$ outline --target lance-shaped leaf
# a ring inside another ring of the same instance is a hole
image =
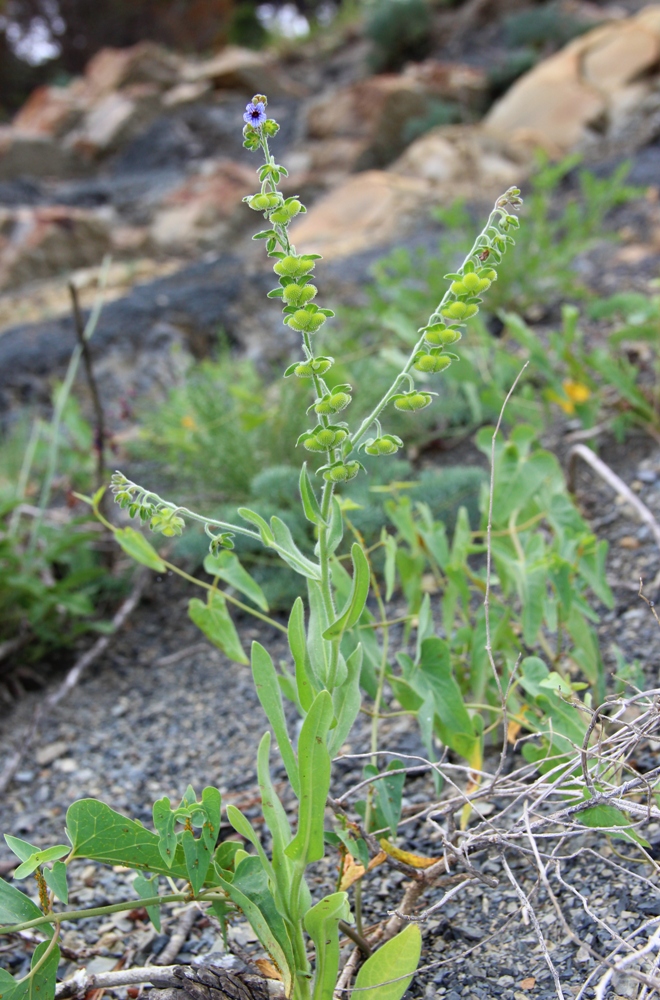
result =
[[[369,591],[370,581],[370,570],[367,558],[359,544],[355,541],[351,550],[351,555],[353,566],[353,577],[351,591],[346,606],[341,614],[323,633],[323,637],[327,640],[340,636],[343,632],[356,624],[364,608]]]
[[[306,913],[304,920],[305,928],[315,944],[315,975],[313,1000],[322,1000],[333,995],[333,991],[337,981],[339,966],[339,932],[338,925],[340,920],[348,921],[350,914],[347,892],[336,892],[322,899]]]
[[[286,850],[287,857],[304,865],[322,859],[324,852],[324,811],[330,783],[331,762],[327,747],[327,734],[334,715],[331,697],[327,691],[322,691],[317,696],[303,723],[298,743],[298,760],[300,787],[297,834]]]
[[[403,931],[386,943],[366,960],[360,969],[355,984],[355,989],[361,992],[355,994],[363,1000],[400,1000],[407,990],[418,965],[421,953],[421,933],[417,924],[410,924]]]
[[[304,513],[307,520],[316,525],[320,525],[325,523],[322,516],[319,504],[307,471],[307,462],[302,465],[299,482],[299,486]]]
[[[152,811],[154,826],[159,836],[158,848],[162,858],[168,867],[173,863],[177,845],[177,839],[175,831],[176,817],[173,811],[168,797],[163,797],[154,803]]]
[[[230,804],[226,806],[227,818],[236,831],[255,847],[258,853],[261,864],[271,882],[275,885],[276,879],[272,864],[265,853],[260,840],[249,820],[234,805]]]
[[[14,879],[22,879],[33,873],[39,866],[47,862],[60,859],[69,854],[70,848],[65,845],[58,845],[41,851],[37,851],[27,859],[14,871]]]
[[[303,713],[307,713],[315,697],[316,691],[311,672],[308,668],[308,657],[305,632],[304,607],[301,597],[297,597],[293,605],[288,624],[288,636],[289,646],[294,660],[296,683],[298,697]]]
[[[54,895],[64,903],[68,903],[67,867],[62,861],[55,861],[52,868],[43,868],[43,874],[47,885]]]
[[[165,564],[151,544],[146,540],[142,534],[131,527],[116,529],[114,535],[117,542],[126,553],[137,562],[157,572],[164,572],[166,568]]]
[[[218,592],[209,592],[209,601],[205,603],[197,598],[192,598],[189,602],[188,612],[191,619],[201,630],[214,645],[221,649],[228,658],[242,664],[249,662],[241,644],[233,622],[229,614],[224,597]]]
[[[138,874],[133,881],[133,887],[141,899],[147,899],[158,895],[158,876],[154,875],[150,878],[146,878],[143,874]],[[160,932],[161,928],[160,907],[152,905],[146,907],[147,913],[150,920],[156,931]]]
[[[212,576],[218,577],[253,601],[258,607],[267,612],[269,608],[264,593],[259,585],[244,568],[235,554],[225,549],[214,555],[208,554],[204,560],[204,566],[205,572]]]
[[[269,544],[274,547],[282,559],[292,568],[301,575],[312,580],[321,580],[320,566],[307,558],[300,550],[295,543],[288,527],[280,518],[273,516],[270,521],[274,541]]]
[[[292,870],[291,862],[284,852],[292,838],[291,831],[285,810],[272,784],[269,765],[270,733],[266,731],[260,743],[257,758],[257,771],[264,818],[272,839],[272,871],[275,885],[271,887],[275,895],[280,911],[290,913],[299,909],[306,910],[309,905],[308,893],[304,893],[304,898],[296,901],[291,900]]]
[[[187,875],[195,895],[199,892],[203,885],[211,862],[212,853],[204,839],[196,839],[190,830],[184,830],[182,837],[182,845],[186,863]]]
[[[235,904],[241,909],[264,948],[277,966],[282,976],[286,996],[291,996],[295,966],[292,946],[282,917],[278,911],[273,897],[268,888],[267,877],[259,858],[253,856],[243,859],[239,864],[232,883],[221,879],[221,885]]]
[[[333,706],[336,721],[336,725],[330,732],[328,740],[328,750],[331,757],[335,756],[348,736],[360,710],[361,704],[360,679],[363,655],[362,645],[360,643],[346,661],[347,675],[345,681],[332,692]]]
[[[208,786],[203,789],[200,810],[203,814],[204,818],[202,828],[202,837],[210,851],[214,851],[220,827],[221,815],[221,795],[219,790],[212,786]]]
[[[263,544],[267,546],[271,545],[274,539],[273,534],[268,524],[260,515],[248,508],[237,508],[237,513],[245,520],[255,525],[258,529]]]
[[[260,702],[273,729],[288,776],[297,798],[299,794],[299,778],[297,761],[289,737],[277,675],[271,657],[262,645],[253,641],[252,650],[252,670],[255,686]]]

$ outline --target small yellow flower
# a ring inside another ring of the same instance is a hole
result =
[[[565,396],[563,396],[551,390],[548,394],[548,398],[557,403],[568,416],[575,414],[575,404],[585,403],[590,397],[591,393],[589,387],[582,383],[576,382],[569,380],[565,380],[562,385]]]
[[[195,430],[197,427],[196,423],[194,419],[191,415],[185,415],[181,420],[181,424],[185,429],[190,430]]]

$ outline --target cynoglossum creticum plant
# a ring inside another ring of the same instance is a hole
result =
[[[300,439],[301,446],[322,456],[320,497],[303,462],[299,483],[303,510],[318,535],[312,558],[301,552],[284,522],[274,515],[269,522],[249,508],[238,508],[241,524],[205,517],[168,501],[117,473],[111,481],[115,498],[128,514],[168,538],[180,534],[189,520],[200,522],[211,539],[205,569],[215,577],[205,601],[191,600],[190,615],[212,641],[236,661],[248,662],[225,604],[229,599],[286,632],[293,666],[278,673],[267,650],[256,641],[251,648],[251,665],[257,693],[274,732],[295,801],[294,830],[270,779],[270,731],[263,736],[256,755],[264,818],[271,837],[270,857],[249,820],[233,805],[226,806],[226,817],[254,854],[234,840],[216,845],[221,813],[220,793],[206,787],[199,801],[190,787],[177,808],[164,797],[153,805],[154,834],[94,799],[77,801],[66,814],[71,849],[61,845],[45,853],[14,837],[9,843],[22,861],[17,877],[39,872],[43,913],[19,891],[0,881],[0,931],[31,927],[49,928],[49,936],[28,977],[18,983],[8,977],[0,982],[13,1000],[27,998],[32,982],[39,982],[44,1000],[53,994],[59,923],[100,911],[54,912],[54,898],[67,902],[66,865],[77,856],[139,870],[134,887],[156,921],[158,904],[185,899],[208,903],[221,921],[240,910],[280,972],[286,994],[298,1000],[332,1000],[339,971],[339,932],[348,929],[351,916],[345,883],[313,905],[305,870],[325,855],[324,812],[330,788],[331,761],[345,742],[361,708],[360,681],[376,701],[375,728],[385,680],[387,645],[376,661],[368,662],[366,631],[363,640],[356,626],[371,619],[366,604],[372,582],[371,567],[358,533],[350,551],[352,575],[335,556],[345,527],[337,487],[360,474],[359,448],[374,456],[394,455],[403,442],[379,423],[389,405],[408,414],[431,404],[433,393],[416,388],[414,373],[441,373],[456,357],[447,349],[460,341],[463,324],[476,313],[518,222],[513,212],[521,204],[517,188],[502,195],[460,269],[448,276],[449,288],[420,334],[409,358],[371,413],[352,431],[343,416],[352,400],[350,384],[333,385],[326,377],[335,361],[314,351],[314,336],[333,312],[314,303],[318,291],[311,279],[319,255],[298,254],[289,237],[289,223],[304,209],[297,197],[283,197],[277,186],[286,172],[271,156],[268,143],[279,127],[265,115],[266,99],[257,94],[246,110],[245,145],[264,154],[259,191],[246,199],[251,208],[264,214],[268,227],[254,238],[263,239],[280,283],[269,295],[282,298],[284,323],[301,334],[302,356],[284,372],[309,382],[314,395],[309,409],[316,419]],[[263,594],[231,550],[237,534],[259,541],[307,581],[308,607],[296,599],[286,627],[268,618]],[[419,960],[421,934],[413,923],[366,959],[355,984],[366,987],[365,1000],[375,1000],[386,980],[388,1000],[397,1000],[406,990]],[[159,573],[169,565],[139,531],[128,527],[112,529],[123,550]],[[373,830],[372,815],[382,818],[394,836],[398,820],[388,805],[391,788],[382,781],[365,804],[365,828]],[[369,863],[367,845],[343,823],[334,837]],[[295,748],[283,709],[282,692],[295,704],[303,720]],[[178,880],[174,893],[158,895],[158,878]],[[253,607],[218,589],[220,581],[244,594]],[[314,968],[309,961],[309,938],[315,949]],[[397,786],[400,800],[400,775],[386,778]],[[97,512],[100,495],[90,499]]]

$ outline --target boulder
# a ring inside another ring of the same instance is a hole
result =
[[[12,181],[20,177],[45,178],[59,178],[75,176],[85,172],[85,165],[76,152],[50,136],[21,132],[9,126],[0,126],[0,180]]]
[[[87,64],[84,77],[85,85],[91,97],[95,99],[126,86],[137,84],[149,84],[160,90],[170,89],[180,80],[181,60],[156,43],[145,41],[124,49],[106,48],[99,51]]]
[[[108,93],[97,100],[84,117],[79,127],[68,134],[64,140],[64,145],[88,160],[94,160],[113,152],[140,132],[161,112],[161,106],[158,89],[152,84],[144,83],[126,87],[121,90]]]
[[[405,177],[419,179],[429,183],[434,200],[445,203],[460,197],[475,199],[494,198],[509,186],[520,183],[529,175],[534,163],[533,150],[527,145],[494,135],[475,126],[447,126],[434,129],[411,144],[398,160],[389,168],[392,173]]]
[[[439,98],[472,105],[476,94],[485,92],[486,82],[485,74],[464,65],[429,60],[411,67],[403,74],[380,74],[354,84],[323,94],[308,105],[306,116],[307,136],[312,140],[352,139],[364,143],[357,165],[361,167],[385,166],[399,155],[410,140],[410,122],[428,116]]]
[[[83,89],[80,85],[80,81],[76,81],[67,87],[44,86],[36,88],[14,118],[12,124],[14,129],[23,135],[33,135],[59,138],[76,125],[82,116],[84,108]]]
[[[252,221],[249,212],[242,203],[242,198],[255,190],[254,170],[229,160],[224,160],[209,164],[209,168],[189,178],[169,193],[156,213],[150,229],[151,237],[156,245],[168,250],[186,248],[197,245],[216,245],[236,219],[239,226]],[[238,207],[243,211],[237,220]]]
[[[659,81],[658,64],[660,57],[660,4],[646,8],[634,17],[598,27],[570,43],[561,51],[542,62],[518,80],[492,108],[485,120],[486,128],[515,139],[525,138],[559,155],[576,148],[588,149],[614,142],[627,128],[628,117],[656,90]]]
[[[7,288],[59,274],[66,275],[73,269],[99,264],[103,256],[111,247],[110,229],[106,221],[96,213],[62,206],[39,206],[0,210],[0,288]]]
[[[423,180],[375,170],[370,170],[351,176],[313,205],[306,215],[299,217],[291,228],[291,238],[298,251],[305,253],[318,252],[330,260],[362,252],[387,244],[413,224],[423,213],[428,203],[429,183]]]
[[[257,52],[237,46],[228,45],[217,55],[209,59],[185,65],[182,71],[182,79],[189,83],[210,82],[216,90],[238,90],[248,98],[257,93],[264,93],[270,98],[281,96],[301,96],[303,92],[301,87],[286,77],[273,58],[264,52]]]

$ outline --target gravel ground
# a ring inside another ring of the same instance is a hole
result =
[[[164,794],[176,800],[190,781],[196,788],[214,783],[258,825],[260,817],[255,768],[255,745],[266,724],[247,669],[231,663],[204,642],[184,614],[189,590],[177,581],[153,577],[141,606],[104,657],[44,722],[37,751],[27,756],[0,805],[0,828],[39,845],[62,841],[66,805],[77,798],[94,795],[150,826],[150,803]],[[424,964],[407,995],[412,998],[547,1000],[557,994],[534,930],[494,856],[477,859],[482,872],[499,877],[497,888],[472,884],[425,923]],[[640,574],[647,579],[647,596],[657,598],[658,552],[650,535],[585,465],[578,468],[578,500],[584,512],[612,542],[607,573],[616,590],[616,609],[603,613],[600,631],[606,653],[615,641],[629,659],[639,658],[646,668],[648,684],[657,686],[657,664],[660,660],[660,632],[647,607],[635,596]],[[60,972],[69,975],[81,962],[96,972],[113,968],[120,959],[135,965],[154,959],[177,924],[180,910],[168,909],[160,935],[147,923],[137,901],[135,911],[81,921],[66,930],[64,943],[70,950]],[[660,914],[660,896],[637,875],[652,876],[651,868],[629,863],[629,872],[612,868],[613,846],[588,833],[580,840],[598,853],[572,860],[563,871],[573,884],[588,895],[592,909],[625,933],[643,913]],[[609,445],[600,453],[660,518],[660,449],[644,437],[632,438],[623,446]],[[548,900],[537,893],[539,914],[566,997],[573,997],[594,959],[567,939]],[[89,906],[119,901],[129,892],[126,873],[78,863],[72,869],[72,905]],[[366,924],[382,919],[400,901],[405,875],[382,867],[369,874],[365,884]],[[178,959],[182,963],[224,947],[215,920],[199,919]],[[20,740],[40,694],[30,694],[0,723],[0,743],[8,751]],[[386,723],[381,744],[400,753],[422,753],[416,730],[405,718]],[[577,900],[567,900],[566,916],[587,944],[605,947],[605,937]],[[245,642],[258,637],[276,658],[287,655],[282,636],[269,627],[244,621],[241,628]],[[406,846],[432,856],[439,835],[430,822],[423,822],[407,828]],[[13,941],[0,952],[0,963],[19,976],[28,968],[29,943]],[[417,778],[406,785],[406,808],[432,801],[433,791],[427,778]],[[316,867],[311,884],[320,894],[334,889],[336,859],[330,858]],[[357,769],[344,762],[335,767],[334,794],[340,794],[357,778]],[[530,891],[536,876],[526,861],[513,855],[509,862],[521,886]],[[356,753],[368,750],[368,719],[362,720],[345,750]],[[230,929],[233,942],[251,948],[253,939],[249,926],[239,923]],[[616,982],[608,996],[636,996],[635,983]],[[273,778],[284,791],[284,768],[274,765]],[[646,836],[660,841],[660,831],[652,825]],[[0,863],[12,856],[2,845]],[[428,904],[440,896],[430,892]]]
[[[267,725],[246,668],[232,664],[202,639],[185,614],[189,591],[186,584],[153,576],[142,604],[103,657],[43,723],[36,751],[28,754],[0,803],[0,829],[41,845],[62,841],[66,807],[75,799],[92,795],[150,826],[152,801],[164,794],[178,800],[187,785],[218,785],[226,802],[238,804],[257,827],[261,822],[255,767],[256,742]],[[407,995],[410,1000],[438,997],[447,1000],[547,1000],[558,995],[534,929],[497,857],[485,852],[474,861],[483,873],[499,879],[496,888],[473,882],[424,923],[423,963]],[[660,895],[651,866],[636,863],[630,846],[586,832],[570,848],[592,849],[564,863],[564,878],[587,897],[591,914],[564,886],[555,886],[564,914],[582,943],[579,947],[567,936],[543,890],[534,889],[536,873],[522,855],[508,858],[514,876],[526,892],[534,892],[535,907],[567,1000],[574,997],[594,963],[588,947],[605,951],[609,941],[599,920],[610,922],[620,935],[660,912]],[[649,687],[659,686],[660,630],[636,591],[643,575],[647,598],[660,602],[660,559],[651,533],[586,465],[579,463],[576,477],[578,503],[597,533],[611,542],[607,573],[617,601],[613,611],[601,608],[600,636],[608,670],[615,669],[614,644],[629,662],[639,659]],[[148,924],[136,898],[136,910],[70,924],[63,935],[66,953],[59,975],[70,975],[81,963],[93,972],[155,960],[180,922],[180,910],[165,907],[161,934]],[[650,437],[630,435],[624,446],[604,439],[599,454],[641,498],[660,521],[660,448]],[[78,906],[102,905],[131,897],[126,872],[73,863],[71,903]],[[400,902],[405,875],[383,865],[365,877],[365,923],[379,921]],[[657,270],[657,255],[619,254],[616,274],[611,265],[602,290],[610,293],[617,287],[648,288]],[[20,742],[43,693],[30,693],[0,721],[0,746],[7,757]],[[216,920],[200,918],[177,958],[180,963],[224,950]],[[381,745],[402,754],[423,753],[416,728],[405,718],[383,724]],[[26,972],[32,947],[30,941],[14,939],[0,945],[0,965],[20,976]],[[440,834],[426,821],[407,825],[404,846],[433,857]],[[259,638],[277,660],[288,655],[280,632],[243,620],[239,625],[244,642]],[[429,778],[408,781],[404,805],[410,812],[434,799]],[[334,889],[337,859],[330,857],[312,871],[312,888],[319,895]],[[334,767],[332,794],[342,794],[356,779],[359,768],[344,761]],[[361,718],[345,752],[359,753],[369,749],[368,718]],[[613,979],[607,999],[637,997],[636,983],[623,977]],[[231,942],[253,950],[254,938],[248,925],[238,922],[229,929]],[[568,450],[567,428],[550,430],[547,443],[564,460]],[[650,823],[646,832],[655,857],[660,856],[660,828]],[[284,772],[273,757],[273,777],[277,790],[286,795]],[[6,875],[13,855],[0,843],[0,863]],[[646,751],[657,767],[658,743]],[[604,273],[595,254],[594,280]],[[437,890],[427,895],[429,906],[442,895]]]

